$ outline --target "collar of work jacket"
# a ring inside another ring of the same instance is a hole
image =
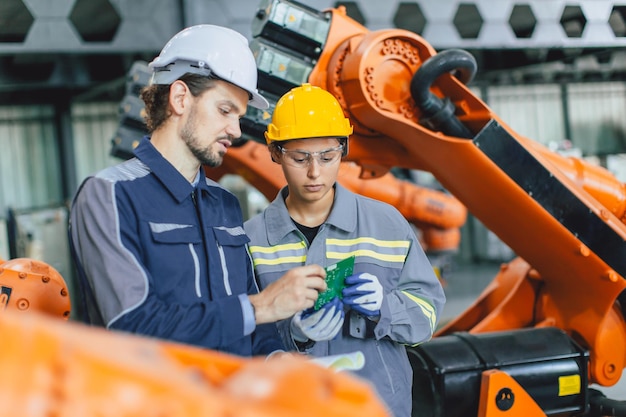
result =
[[[289,193],[288,187],[286,185],[278,194],[274,201],[270,204],[266,210],[266,223],[268,239],[270,245],[276,245],[287,235],[293,231],[297,230],[289,214],[285,203],[285,199]],[[333,206],[329,215],[324,224],[329,224],[339,229],[349,232],[355,232],[357,224],[357,202],[354,194],[346,189],[338,183],[335,183],[335,193]]]
[[[146,165],[150,170],[159,180],[176,201],[180,203],[184,200],[189,197],[195,187],[167,160],[160,153],[152,144],[149,137],[145,136],[134,150],[134,155]],[[200,190],[209,191],[205,175],[204,170],[200,168],[200,178],[197,187]]]

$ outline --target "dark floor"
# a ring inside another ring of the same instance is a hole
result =
[[[493,279],[496,275],[500,267],[501,263],[489,262],[485,262],[474,264],[464,264],[454,263],[444,276],[444,288],[447,299],[440,322],[444,323],[456,317],[472,304],[482,291]],[[624,375],[616,385],[609,387],[591,386],[603,392],[605,396],[618,400],[626,400],[626,375]]]

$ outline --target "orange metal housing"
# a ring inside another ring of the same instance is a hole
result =
[[[456,118],[474,135],[472,139],[450,136],[421,124],[422,114],[413,99],[409,87],[414,76],[423,64],[438,53],[416,33],[398,29],[369,31],[346,16],[344,8],[333,9],[330,31],[323,51],[308,81],[327,89],[339,98],[355,129],[348,158],[362,167],[362,177],[381,177],[393,166],[428,171],[475,216],[520,257],[503,269],[481,299],[464,315],[445,329],[477,332],[549,325],[561,328],[590,351],[590,382],[611,386],[619,380],[626,362],[626,325],[617,298],[626,289],[626,226],[624,222],[625,187],[602,170],[580,161],[559,157],[513,131],[459,80],[451,72],[440,75],[429,89],[433,95],[450,101],[454,106]],[[526,182],[541,181],[528,188]]]
[[[29,311],[36,311],[69,320],[71,306],[70,298],[66,282],[56,269],[49,264],[32,259],[22,258],[18,258],[7,261],[0,260],[0,309],[24,312]]]
[[[66,322],[34,312],[24,314],[8,311],[0,316],[0,332],[2,339],[0,346],[0,386],[1,416],[112,416],[125,417],[138,416],[293,417],[342,417],[346,416],[389,417],[380,401],[367,383],[348,374],[323,368],[298,355],[281,356],[274,358],[241,358],[213,351]]]

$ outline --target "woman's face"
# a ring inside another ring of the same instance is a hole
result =
[[[296,199],[300,202],[314,202],[323,200],[327,198],[333,199],[333,187],[336,182],[343,150],[340,140],[336,138],[311,138],[288,141],[281,145],[283,151],[278,152],[278,161],[281,165],[289,187],[290,198]]]

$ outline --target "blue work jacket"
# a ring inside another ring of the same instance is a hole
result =
[[[254,315],[248,296],[258,292],[247,247],[249,240],[243,229],[241,208],[235,196],[215,182],[207,178],[201,168],[199,182],[195,188],[161,155],[146,136],[135,149],[135,158],[100,172],[84,181],[73,201],[70,217],[70,232],[74,259],[79,270],[81,292],[90,321],[111,328],[198,346],[244,356],[268,354],[283,347],[274,324],[254,326]]]

